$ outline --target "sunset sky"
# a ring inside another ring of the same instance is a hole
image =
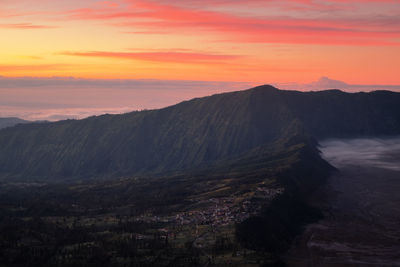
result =
[[[200,1],[188,0],[121,0],[115,1],[77,0],[0,0],[0,116],[15,115],[33,119],[49,117],[26,115],[37,107],[43,110],[60,109],[55,116],[63,109],[94,109],[84,115],[97,114],[112,108],[124,110],[161,107],[184,99],[216,92],[243,89],[247,86],[267,83],[304,85],[325,77],[360,86],[380,85],[395,86],[400,84],[400,0],[278,0],[204,0]],[[182,91],[163,91],[160,81],[169,82],[167,88],[175,87]],[[141,95],[126,91],[134,87],[141,90]],[[144,87],[137,85],[138,80],[151,82]],[[101,104],[96,90],[104,90]],[[26,99],[34,96],[40,99],[28,103]],[[86,99],[92,99],[93,105],[85,104]],[[114,96],[112,103],[107,101],[110,95]],[[164,102],[159,99],[163,94],[167,98]],[[139,97],[145,92],[147,101]],[[70,88],[82,88],[76,93]],[[119,89],[111,90],[116,83]],[[64,88],[54,93],[56,87]],[[18,108],[25,109],[23,114]]]

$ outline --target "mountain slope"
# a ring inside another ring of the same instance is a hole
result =
[[[232,157],[277,139],[281,134],[295,119],[285,105],[280,105],[278,90],[267,86],[256,89],[191,100],[165,109],[131,113],[122,115],[108,115],[77,121],[72,120],[36,125],[21,125],[13,129],[6,129],[0,133],[0,172],[8,174],[17,174],[27,177],[51,177],[55,179],[65,177],[111,175],[125,175],[186,169],[208,164],[216,160]],[[268,102],[265,106],[260,100],[259,93]]]
[[[10,117],[8,118],[0,118],[0,129],[1,129],[14,126],[15,125],[24,123],[28,123],[29,121],[24,120],[14,117]]]
[[[310,135],[318,138],[355,135],[393,134],[400,133],[400,94],[388,92],[379,92],[354,94],[344,93],[337,90],[304,93],[292,91],[281,91],[270,86],[261,86],[249,90],[222,94],[187,101],[164,109],[136,112],[120,115],[107,115],[80,120],[71,120],[33,125],[20,125],[0,131],[0,174],[2,178],[45,179],[59,180],[77,178],[124,176],[152,174],[203,168],[213,165],[223,165],[228,161],[239,162],[242,157],[257,157],[259,151],[271,147],[276,147],[283,143],[305,143],[315,146]]]
[[[311,92],[282,91],[282,96],[295,115],[299,118],[310,133],[317,138],[363,136],[386,135],[393,135],[400,134],[400,93],[385,91],[377,91],[369,93],[347,93],[337,90],[325,90],[327,91]]]

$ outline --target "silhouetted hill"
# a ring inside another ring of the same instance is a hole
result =
[[[106,115],[79,120],[69,120],[52,123],[21,125],[0,131],[0,170],[2,177],[30,179],[54,179],[123,176],[163,173],[174,171],[205,168],[209,166],[223,166],[227,162],[238,162],[244,157],[257,159],[257,155],[262,151],[278,148],[284,150],[288,145],[301,144],[316,146],[312,138],[363,135],[380,135],[400,133],[400,94],[382,91],[378,92],[350,94],[336,90],[316,92],[281,91],[271,86],[261,86],[249,90],[222,94],[190,100],[164,109],[136,112],[120,115]]]
[[[0,118],[0,129],[8,127],[11,127],[18,124],[25,123],[29,123],[29,121],[24,120],[14,117],[9,117],[7,118]]]

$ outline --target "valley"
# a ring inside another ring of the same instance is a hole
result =
[[[234,168],[222,172],[216,169],[199,171],[192,174],[158,177],[128,178],[101,182],[60,184],[44,183],[2,183],[0,187],[0,238],[0,262],[9,266],[19,266],[23,264],[46,266],[202,266],[258,266],[262,264],[280,264],[279,254],[286,249],[302,225],[317,218],[312,214],[298,214],[308,210],[307,206],[292,210],[286,208],[301,199],[293,196],[290,187],[285,186],[284,180],[307,176],[319,179],[329,174],[329,167],[322,161],[304,173],[294,171],[304,163],[297,155],[306,148],[298,145],[285,148],[285,153],[267,154],[262,165],[255,171],[253,162],[242,162],[240,171]],[[256,223],[266,218],[270,221],[267,228]],[[282,229],[281,223],[287,224]],[[270,240],[266,243],[259,241]]]
[[[375,138],[371,139],[352,139],[336,140],[321,142],[321,149],[325,158],[339,170],[329,179],[327,183],[316,196],[315,202],[324,212],[325,218],[316,224],[308,226],[304,234],[296,240],[295,245],[289,254],[289,266],[400,266],[399,247],[400,233],[398,227],[400,220],[400,199],[398,193],[400,189],[400,174],[399,170],[400,162],[400,138]]]

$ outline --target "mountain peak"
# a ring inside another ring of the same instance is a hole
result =
[[[276,93],[276,92],[280,91],[279,89],[273,86],[268,84],[264,84],[264,85],[257,86],[249,90],[249,91],[258,92],[272,92],[270,93],[274,92]]]
[[[254,90],[273,90],[278,91],[279,89],[269,84],[266,84],[262,85],[252,88]]]
[[[348,86],[348,84],[344,82],[337,80],[331,79],[327,77],[321,77],[318,81],[311,83],[314,87],[322,89],[332,89],[347,88]]]

